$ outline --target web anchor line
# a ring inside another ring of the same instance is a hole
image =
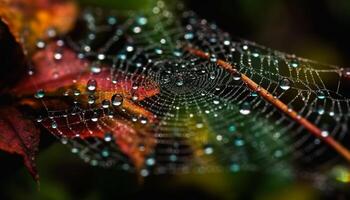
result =
[[[242,80],[251,90],[255,92],[259,95],[265,100],[270,103],[292,119],[301,125],[313,135],[325,142],[328,145],[341,155],[350,163],[350,152],[347,148],[337,141],[331,136],[322,136],[322,130],[315,125],[307,119],[301,116],[295,111],[287,106],[287,105],[277,98],[276,98],[269,92],[244,74],[240,74]],[[235,66],[223,60],[219,59],[215,62],[219,67],[227,71],[231,74],[237,74],[238,72]],[[191,47],[186,47],[187,51],[196,56],[205,59],[210,59],[210,54],[207,53],[201,50],[195,49]]]

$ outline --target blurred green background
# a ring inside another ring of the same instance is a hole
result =
[[[283,199],[289,200],[330,199],[348,199],[348,186],[341,185],[334,190],[322,191],[305,182],[288,177],[269,174],[246,172],[231,174],[220,173],[216,174],[168,176],[152,176],[141,182],[132,174],[111,169],[104,169],[87,165],[76,156],[70,153],[68,148],[58,143],[52,143],[56,140],[51,136],[45,134],[38,161],[38,167],[40,174],[40,187],[33,181],[27,172],[21,165],[21,160],[1,153],[0,158],[2,171],[0,177],[0,199],[114,199],[233,199],[254,199],[258,200]],[[210,21],[215,21],[221,28],[235,36],[253,41],[275,49],[294,54],[326,63],[349,67],[350,43],[350,0],[317,0],[312,1],[298,0],[289,1],[273,0],[228,0],[200,1],[188,0],[184,2],[188,7]],[[101,5],[109,5],[138,7],[147,4],[147,0],[132,1],[118,0],[88,0],[84,3],[93,3]]]

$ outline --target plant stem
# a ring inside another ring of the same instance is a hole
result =
[[[319,138],[331,147],[337,152],[341,155],[350,163],[350,151],[340,143],[331,136],[325,136],[327,137],[322,136],[322,130],[314,124],[305,118],[301,116],[295,111],[287,106],[287,105],[277,98],[275,97],[269,92],[244,74],[239,74],[241,75],[241,79],[250,89],[258,94],[265,100],[270,103],[292,119],[297,122],[301,125],[313,135]],[[237,74],[238,72],[235,66],[223,60],[218,59],[216,63],[218,66],[232,74]],[[209,59],[210,55],[200,50],[189,47],[185,49],[194,55],[205,59]]]

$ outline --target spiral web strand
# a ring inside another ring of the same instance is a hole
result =
[[[77,154],[92,165],[108,166],[116,166],[126,170],[135,171],[134,163],[108,137],[103,140],[98,138],[80,139],[78,134],[74,140],[63,137],[66,128],[73,130],[74,123],[84,124],[87,130],[91,130],[91,121],[101,130],[107,133],[115,131],[114,127],[105,122],[105,119],[116,118],[131,126],[151,126],[151,133],[155,140],[154,148],[147,155],[140,174],[146,177],[149,173],[204,172],[230,169],[235,172],[241,170],[278,170],[282,172],[291,172],[291,167],[312,169],[331,165],[335,162],[343,162],[334,151],[320,139],[309,133],[305,128],[248,87],[241,77],[242,73],[300,115],[322,130],[321,137],[332,138],[345,146],[349,146],[348,140],[349,96],[350,70],[322,64],[269,49],[251,42],[239,39],[233,39],[215,25],[199,18],[191,12],[183,12],[181,16],[176,16],[161,3],[153,9],[151,14],[127,13],[128,17],[113,16],[113,12],[107,14],[98,9],[88,9],[82,15],[80,21],[83,25],[83,34],[73,33],[64,39],[64,45],[74,50],[81,59],[91,59],[91,79],[98,75],[105,65],[111,66],[109,81],[131,81],[134,87],[149,87],[149,80],[155,82],[161,92],[137,102],[137,97],[132,96],[129,100],[153,114],[157,121],[153,122],[141,116],[136,116],[121,109],[118,114],[110,112],[112,106],[95,105],[88,108],[75,104],[70,108],[62,110],[53,110],[47,106],[47,116],[39,122],[50,121],[63,143],[72,145],[72,152]],[[236,67],[236,73],[229,73],[217,64],[217,60],[222,60]],[[194,55],[187,47],[201,51],[208,55],[208,59]],[[74,91],[69,96],[74,99],[86,91]],[[73,124],[70,119],[71,114],[78,118]],[[146,148],[141,140],[139,149]],[[74,81],[79,82],[79,75]],[[62,46],[57,45],[58,52]]]

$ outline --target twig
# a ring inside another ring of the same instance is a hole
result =
[[[331,147],[341,155],[348,161],[350,162],[350,151],[340,143],[336,141],[333,137],[329,136],[322,136],[322,130],[314,124],[305,118],[301,116],[295,111],[287,106],[287,105],[277,98],[276,98],[269,92],[244,74],[240,74],[242,81],[252,90],[261,96],[265,100],[270,103],[292,119],[297,122],[301,125],[313,135],[319,138]],[[236,68],[231,64],[223,60],[219,59],[216,62],[218,66],[232,74],[237,74],[238,72]],[[192,54],[205,59],[209,59],[210,55],[200,50],[189,47],[188,46],[187,50]]]

